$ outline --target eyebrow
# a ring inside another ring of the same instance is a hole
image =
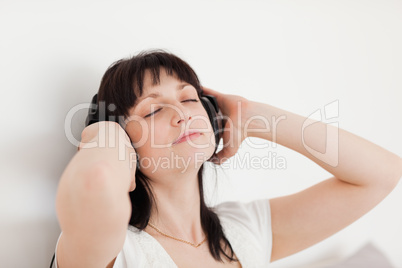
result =
[[[157,98],[161,96],[159,93],[150,93],[150,94],[144,97],[141,97],[137,99],[137,105],[144,100],[148,98]],[[181,90],[186,86],[189,86],[190,84],[186,82],[184,82],[177,85],[176,90],[180,91]]]

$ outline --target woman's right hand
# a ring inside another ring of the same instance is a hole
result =
[[[117,123],[110,121],[102,121],[100,122],[94,123],[88,126],[82,131],[81,136],[81,141],[78,147],[78,151],[94,148],[106,148],[118,151],[117,152],[118,158],[119,161],[128,162],[130,169],[130,183],[129,192],[133,191],[136,187],[135,180],[136,165],[137,159],[136,153],[127,134],[121,126]]]

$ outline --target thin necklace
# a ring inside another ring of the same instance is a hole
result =
[[[197,248],[205,242],[207,238],[205,236],[205,239],[201,242],[199,244],[195,244],[178,238],[176,238],[172,236],[166,234],[159,230],[157,227],[150,223],[147,223],[158,232],[163,235],[172,239],[188,244],[196,248]]]

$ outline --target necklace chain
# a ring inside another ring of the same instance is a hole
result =
[[[196,248],[197,248],[203,244],[206,240],[208,238],[204,237],[206,238],[201,242],[197,244],[192,243],[181,239],[177,238],[174,237],[164,233],[157,228],[157,227],[150,223],[148,223],[150,226],[151,227],[157,231],[159,233],[165,236],[178,241],[188,244]]]

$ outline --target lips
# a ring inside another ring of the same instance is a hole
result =
[[[187,131],[181,135],[177,140],[173,142],[173,144],[177,144],[183,142],[187,140],[194,139],[203,134],[198,131]]]

